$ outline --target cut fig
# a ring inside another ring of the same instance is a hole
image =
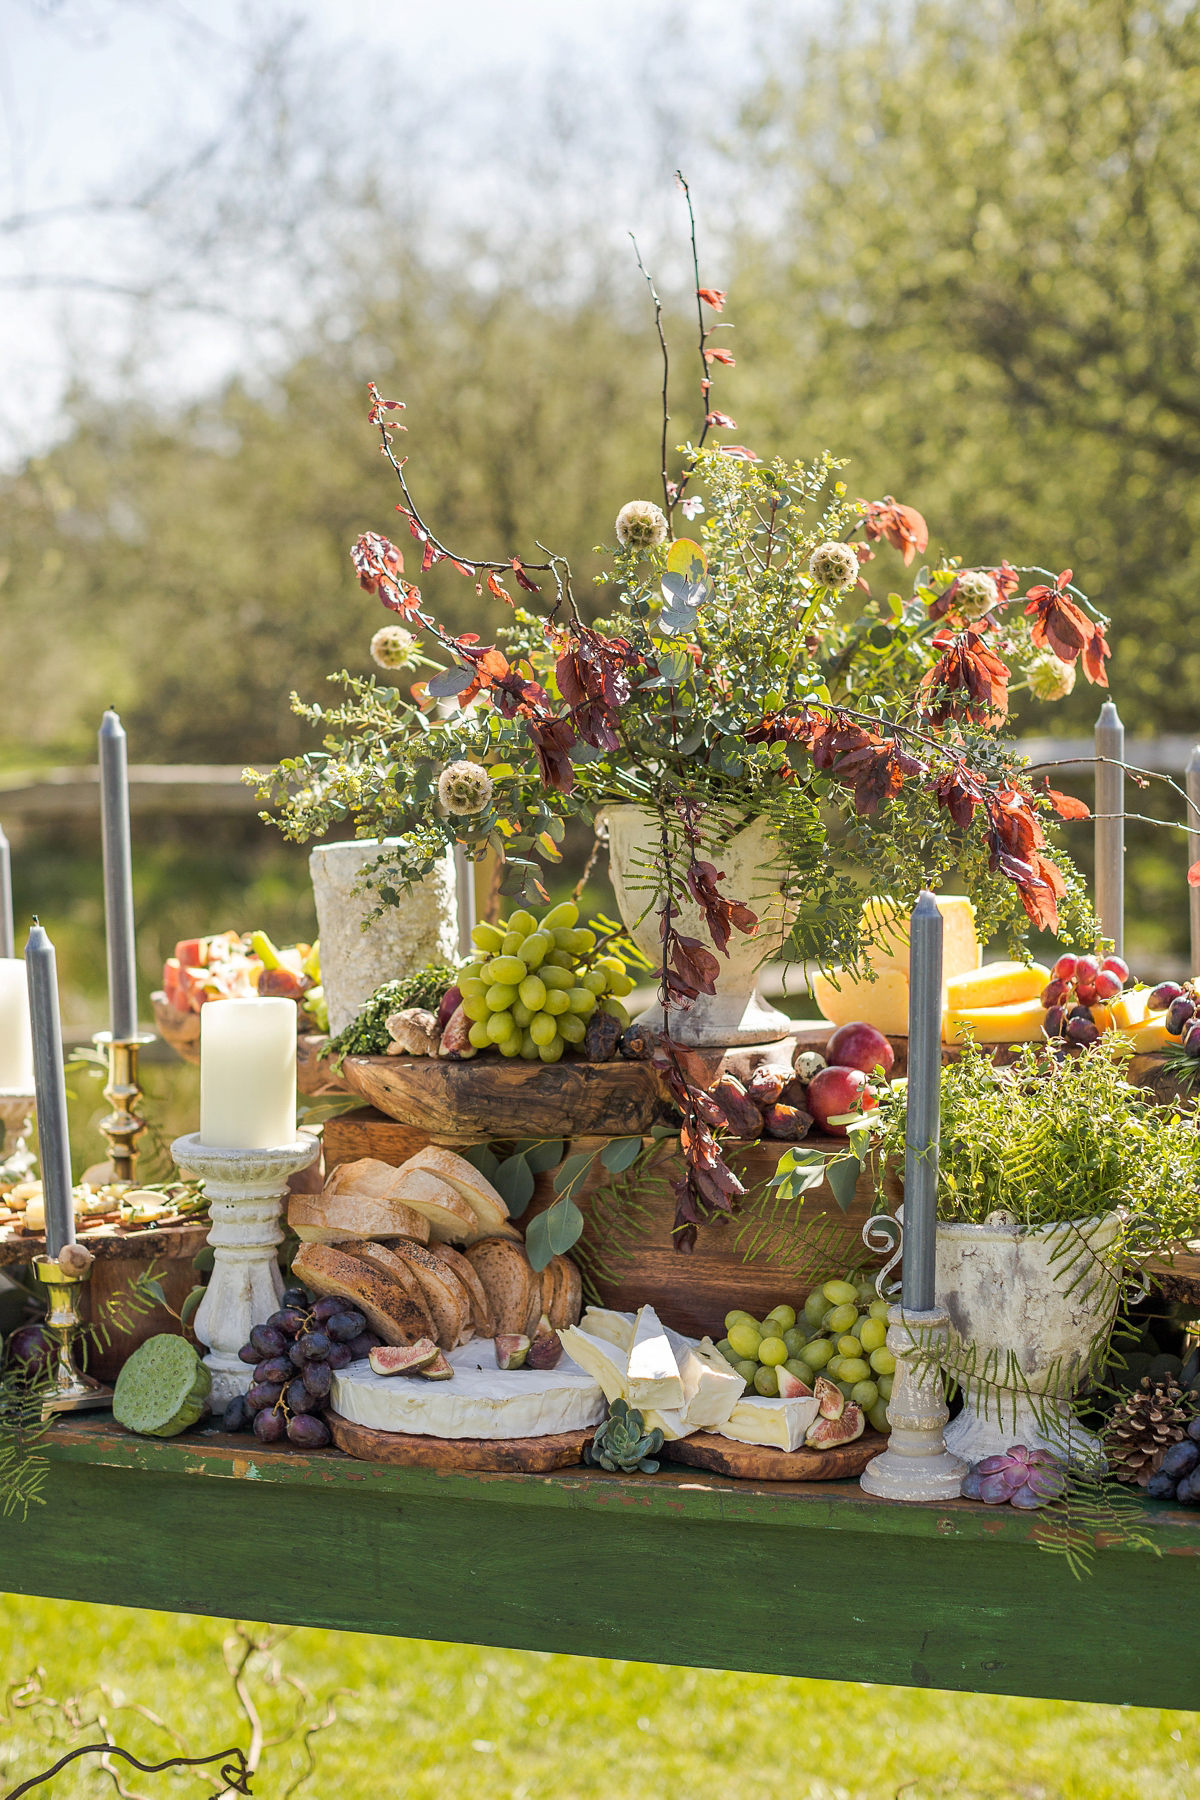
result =
[[[851,1442],[861,1436],[864,1430],[864,1417],[860,1408],[854,1403],[847,1403],[840,1418],[818,1417],[806,1434],[805,1442],[807,1447],[814,1449],[824,1449]]]
[[[419,1374],[424,1378],[436,1380],[444,1380],[453,1378],[454,1371],[452,1366],[441,1351],[437,1351],[434,1359],[420,1367]]]
[[[746,1094],[758,1106],[764,1109],[777,1102],[789,1079],[790,1071],[762,1066],[755,1070],[748,1079],[745,1085]]]
[[[416,1373],[434,1362],[441,1354],[436,1344],[426,1336],[410,1346],[380,1345],[369,1350],[369,1362],[374,1373],[381,1375],[408,1375]]]
[[[825,1375],[817,1375],[813,1393],[818,1402],[820,1417],[830,1421],[836,1421],[841,1418],[846,1407],[845,1397],[840,1389]]]
[[[494,1346],[497,1366],[503,1370],[515,1370],[524,1366],[531,1347],[531,1341],[527,1336],[520,1334],[506,1334],[495,1337]]]
[[[776,1370],[779,1398],[792,1399],[811,1397],[814,1392],[804,1382],[781,1365]]]
[[[561,1359],[562,1351],[562,1344],[557,1332],[544,1336],[539,1329],[533,1340],[528,1353],[526,1366],[532,1370],[545,1371],[555,1368]]]
[[[540,1317],[533,1336],[535,1342],[540,1339],[556,1337],[555,1329],[551,1324],[548,1316],[544,1311]]]
[[[806,1135],[813,1122],[813,1116],[802,1108],[782,1103],[777,1103],[764,1108],[763,1121],[768,1136],[785,1141],[798,1141]]]

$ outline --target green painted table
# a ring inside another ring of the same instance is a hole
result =
[[[1144,1503],[1146,1529],[1158,1551],[1103,1547],[1084,1581],[1031,1541],[1038,1516],[968,1504],[902,1506],[865,1497],[856,1484],[754,1485],[681,1468],[630,1479],[577,1468],[549,1476],[445,1475],[355,1462],[335,1451],[302,1454],[201,1430],[169,1442],[130,1437],[105,1415],[56,1424],[46,1438],[45,1504],[0,1524],[0,1586],[11,1592],[454,1641],[816,1677],[1200,1709],[1200,1514]]]

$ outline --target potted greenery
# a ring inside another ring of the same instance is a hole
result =
[[[943,1071],[938,1200],[937,1300],[950,1314],[952,1337],[942,1363],[960,1387],[965,1405],[946,1431],[946,1446],[973,1463],[1018,1443],[1078,1459],[1101,1447],[1076,1416],[1110,1356],[1110,1342],[1124,1282],[1139,1263],[1194,1234],[1200,1207],[1200,1140],[1193,1117],[1155,1106],[1151,1095],[1127,1082],[1121,1055],[1102,1042],[1076,1054],[1029,1046],[1012,1066],[1001,1068],[972,1043]],[[903,1165],[905,1121],[903,1086],[882,1094],[876,1129],[877,1167]]]
[[[757,1001],[746,971],[768,954],[853,967],[861,958],[863,891],[894,894],[901,906],[954,873],[976,903],[981,937],[1015,939],[1029,924],[1093,936],[1079,880],[1047,853],[1053,816],[1079,804],[1033,786],[1021,758],[1001,743],[1013,663],[1041,698],[1069,692],[1080,664],[1089,680],[1104,684],[1105,628],[1064,572],[1018,594],[1025,569],[964,567],[947,555],[922,565],[907,596],[866,581],[875,545],[892,545],[909,565],[929,544],[922,515],[893,499],[851,500],[834,457],[763,461],[742,445],[707,440],[736,426],[714,403],[714,377],[735,359],[715,337],[725,296],[697,278],[701,430],[668,475],[665,342],[657,296],[653,297],[664,361],[662,506],[635,499],[617,512],[610,567],[598,577],[602,617],[583,605],[562,556],[481,558],[445,543],[420,508],[393,439],[400,403],[370,390],[370,414],[395,477],[421,573],[443,562],[512,611],[492,644],[441,627],[406,570],[403,550],[375,532],[362,535],[352,553],[359,579],[401,622],[376,635],[376,659],[409,676],[440,659],[435,673],[403,690],[374,678],[338,677],[348,692],[341,706],[296,706],[327,734],[322,749],[281,764],[265,786],[287,835],[302,841],[350,821],[359,837],[395,840],[372,874],[380,906],[393,906],[457,842],[478,859],[491,847],[506,861],[505,892],[544,899],[538,861],[555,863],[567,818],[609,819],[626,926],[653,945],[671,1083],[684,1118],[685,1173],[677,1188],[676,1243],[690,1248],[698,1221],[729,1212],[740,1191],[672,1042],[771,1037],[783,1028]],[[677,535],[679,519],[697,521],[694,540]]]

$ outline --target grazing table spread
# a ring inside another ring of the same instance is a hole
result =
[[[1200,1515],[1143,1502],[1147,1548],[1102,1553],[1084,1582],[1035,1546],[1039,1516],[958,1501],[904,1506],[867,1497],[854,1482],[791,1484],[742,1482],[679,1466],[632,1478],[580,1467],[543,1475],[447,1472],[356,1461],[333,1450],[303,1453],[203,1429],[169,1442],[130,1436],[103,1416],[55,1424],[43,1445],[51,1463],[42,1506],[0,1530],[0,1582],[7,1591],[406,1636],[816,1677],[1142,1705],[1200,1708],[1200,1672],[1185,1651],[1200,1592]]]

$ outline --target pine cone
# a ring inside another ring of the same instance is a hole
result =
[[[1183,1438],[1195,1409],[1190,1397],[1172,1374],[1154,1381],[1144,1376],[1136,1391],[1114,1408],[1106,1433],[1106,1448],[1112,1473],[1118,1480],[1143,1487],[1158,1470],[1168,1449]]]

